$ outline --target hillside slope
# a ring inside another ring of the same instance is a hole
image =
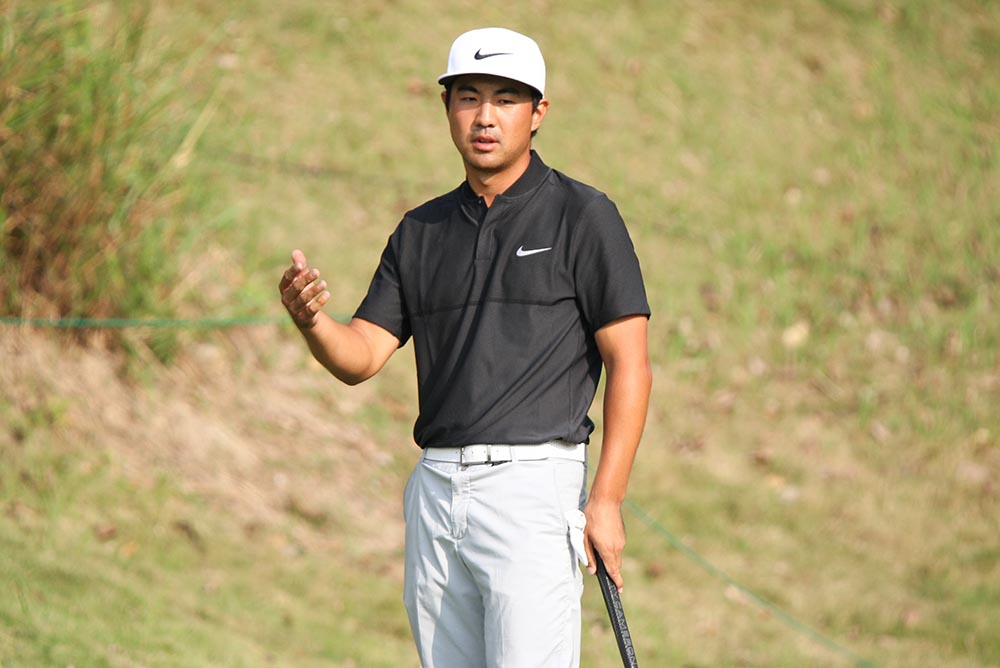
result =
[[[853,666],[863,657],[885,668],[983,668],[1000,664],[1000,177],[997,162],[1000,95],[1000,6],[990,2],[799,1],[779,3],[530,2],[489,6],[419,0],[336,3],[158,2],[147,44],[181,91],[175,104],[198,110],[204,124],[176,178],[185,185],[164,223],[177,231],[162,252],[180,258],[183,279],[163,292],[180,316],[281,315],[274,286],[292,248],[302,248],[330,282],[333,315],[350,313],[363,293],[383,244],[403,211],[459,183],[461,174],[434,85],[453,35],[475,25],[503,24],[535,35],[548,56],[552,107],[535,145],[548,164],[608,191],[629,224],[649,287],[655,385],[648,427],[630,488],[626,603],[643,666]],[[0,668],[160,666],[415,666],[402,604],[399,499],[416,451],[408,436],[416,409],[411,350],[405,347],[379,376],[357,388],[341,387],[314,364],[294,330],[270,326],[179,332],[177,357],[165,366],[146,350],[143,330],[125,331],[126,351],[107,352],[45,329],[0,327]],[[595,586],[586,593],[584,667],[613,665],[616,653]]]

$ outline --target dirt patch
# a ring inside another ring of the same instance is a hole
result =
[[[15,328],[0,328],[0,396],[16,416],[32,415],[47,406],[58,406],[60,437],[101,448],[126,478],[148,488],[165,476],[186,492],[206,500],[210,509],[224,513],[249,533],[267,532],[284,535],[291,544],[309,548],[337,547],[349,541],[351,549],[367,554],[399,551],[403,534],[398,502],[403,490],[399,474],[414,452],[387,451],[351,418],[371,397],[372,389],[343,387],[310,359],[306,347],[294,334],[273,326],[213,332],[206,340],[189,343],[183,355],[168,367],[147,358],[130,362],[117,353],[74,345],[59,333]],[[142,370],[139,374],[127,370],[129,364]]]

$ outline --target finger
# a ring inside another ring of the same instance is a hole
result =
[[[323,307],[329,300],[331,295],[329,291],[323,291],[307,304],[307,309],[313,313],[314,315],[319,313]]]
[[[312,301],[327,288],[326,282],[322,280],[316,280],[306,286],[298,295],[292,306],[304,307]]]
[[[291,253],[292,264],[286,269],[279,287],[283,290],[298,276],[303,272],[307,266],[307,261],[305,256],[300,250],[296,249]]]
[[[285,271],[282,278],[281,285],[282,290],[306,267],[307,263],[304,254],[297,249],[292,251],[291,255],[292,263]]]
[[[595,556],[595,551],[588,533],[585,533],[584,538],[584,548],[588,560],[587,569],[589,574],[594,575],[597,570]]]
[[[306,312],[310,302],[317,296],[318,292],[311,288],[307,295],[300,292],[290,291],[283,296],[282,301],[292,318],[297,322],[303,319],[308,320],[312,318],[313,312]]]
[[[622,592],[624,587],[624,580],[621,572],[622,560],[622,554],[621,550],[612,550],[601,551],[601,557],[604,562],[607,571],[612,580],[615,584],[619,592]]]
[[[283,273],[279,283],[279,291],[283,293],[287,289],[291,282],[294,278],[297,272],[296,273],[293,266],[289,266]]]
[[[317,269],[309,269],[301,271],[295,275],[282,292],[283,303],[291,304],[306,287],[320,277]]]
[[[621,566],[617,569],[613,569],[605,563],[604,566],[608,571],[608,575],[611,576],[611,581],[614,582],[619,594],[625,591],[625,580],[622,576]]]
[[[283,274],[279,284],[279,291],[283,294],[289,289],[293,281],[299,275],[291,267]]]
[[[304,305],[302,309],[296,315],[295,320],[300,326],[310,328],[316,324],[320,312],[323,306],[330,298],[330,292],[324,291]]]
[[[301,288],[295,286],[294,281],[288,284],[281,292],[281,301],[288,309],[295,309],[295,304],[301,292]]]
[[[289,301],[289,307],[298,312],[327,288],[326,280],[317,279],[310,282],[300,289],[296,291],[297,286],[293,284],[286,293],[290,296]]]
[[[279,283],[279,291],[283,292],[289,288],[294,280],[303,273],[302,267],[297,267],[296,265],[292,265],[285,270]]]

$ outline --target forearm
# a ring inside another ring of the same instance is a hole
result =
[[[355,385],[369,378],[377,372],[382,364],[377,364],[373,344],[368,335],[354,321],[346,325],[336,321],[323,313],[319,313],[313,328],[299,328],[314,358],[319,362],[333,375],[346,384]]]
[[[648,359],[639,359],[608,366],[608,378],[604,401],[604,433],[600,457],[590,495],[592,501],[619,504],[624,500],[634,460],[645,423],[652,380]]]

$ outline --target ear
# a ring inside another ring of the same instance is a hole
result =
[[[543,98],[539,103],[533,113],[531,130],[536,131],[541,125],[547,113],[549,106],[549,101],[547,98]]]
[[[448,94],[447,90],[443,90],[441,93],[441,100],[444,105],[447,113],[448,108],[448,104],[447,97],[448,99]]]

